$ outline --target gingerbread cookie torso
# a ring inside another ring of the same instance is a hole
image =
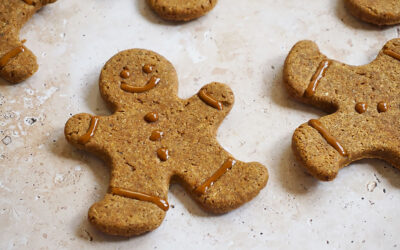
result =
[[[189,21],[200,17],[204,15],[213,9],[217,2],[217,0],[147,0],[148,4],[153,10],[155,12],[162,18],[166,20],[173,21]]]
[[[23,45],[24,41],[19,41],[19,32],[22,27],[32,16],[36,12],[46,4],[55,2],[57,0],[2,0],[0,3],[0,77],[11,83],[17,83],[23,81],[28,78],[36,72],[38,68],[35,55]]]
[[[99,117],[86,114],[80,114],[73,117],[67,122],[65,129],[66,139],[74,146],[91,152],[103,158],[111,167],[111,176],[109,192],[102,201],[93,205],[89,212],[89,220],[101,230],[109,234],[127,236],[138,235],[157,228],[161,223],[168,208],[167,195],[171,178],[181,183],[192,196],[205,210],[215,213],[224,213],[236,208],[255,197],[266,184],[269,175],[265,167],[258,163],[246,163],[236,160],[220,146],[216,139],[217,128],[231,109],[234,102],[233,92],[226,85],[219,83],[212,83],[205,86],[194,96],[186,100],[179,99],[176,95],[178,86],[177,76],[173,65],[163,57],[151,51],[136,49],[120,52],[109,60],[103,68],[100,79],[100,90],[103,98],[115,111],[113,115],[105,117]]]
[[[366,22],[367,22],[379,25],[391,25],[400,23],[400,2],[397,0],[345,0],[346,6],[351,13],[358,18]]]
[[[318,120],[312,120],[300,126],[294,133],[292,144],[295,153],[301,162],[311,174],[320,179],[326,181],[334,179],[340,169],[354,161],[365,158],[380,158],[400,169],[400,122],[398,118],[400,114],[400,39],[394,39],[387,43],[374,61],[369,64],[361,66],[351,66],[326,58],[319,50],[316,44],[310,41],[301,41],[292,48],[285,62],[284,71],[284,77],[287,88],[292,96],[297,99],[333,114],[325,116]]]

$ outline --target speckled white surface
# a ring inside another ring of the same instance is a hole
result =
[[[328,56],[347,63],[364,64],[372,60],[387,40],[400,36],[397,27],[379,28],[362,23],[355,19],[344,9],[342,0],[284,0],[221,0],[213,11],[205,17],[190,23],[177,25],[163,22],[149,10],[144,0],[60,0],[40,11],[22,30],[21,36],[38,57],[40,67],[39,72],[26,82],[13,86],[0,81],[0,249],[189,249],[328,249],[400,249],[400,219],[399,215],[400,195],[400,172],[382,161],[365,159],[342,170],[337,179],[329,183],[321,183],[304,173],[295,160],[290,149],[291,135],[296,127],[311,118],[321,116],[322,112],[291,100],[285,91],[282,80],[282,65],[287,54],[293,44],[302,39],[314,39]],[[213,216],[204,212],[177,186],[171,186],[169,201],[172,205],[162,226],[152,233],[129,239],[110,237],[100,233],[86,221],[88,207],[105,194],[108,184],[108,169],[102,162],[68,145],[63,136],[64,124],[71,115],[81,112],[104,114],[109,113],[100,97],[97,82],[101,67],[114,53],[129,48],[144,48],[153,50],[167,57],[176,67],[180,82],[179,96],[183,98],[191,96],[203,85],[213,81],[226,82],[235,91],[236,105],[219,130],[218,137],[221,144],[237,158],[247,161],[259,161],[268,167],[270,174],[269,183],[256,199],[237,210],[222,216]]]

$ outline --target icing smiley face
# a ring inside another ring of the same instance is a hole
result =
[[[318,49],[315,43],[308,41],[301,41],[293,47],[286,60],[284,70],[284,76],[287,88],[292,96],[297,99],[320,108],[333,114],[325,116],[318,120],[312,120],[300,126],[294,133],[292,143],[294,152],[304,167],[313,175],[322,180],[333,180],[340,169],[354,161],[365,158],[380,158],[400,168],[400,141],[391,139],[400,137],[400,123],[398,119],[400,115],[399,82],[398,73],[400,69],[400,39],[394,39],[387,43],[374,61],[369,64],[361,66],[351,66],[326,58]]]
[[[35,13],[45,5],[49,3],[55,2],[55,0],[50,1],[30,0],[2,0],[0,7],[0,18],[2,21],[0,28],[0,77],[11,83],[18,83],[25,80],[35,73],[38,69],[35,55],[27,48],[24,45],[25,40],[21,41],[19,39],[19,30],[32,16]]]
[[[175,69],[165,58],[151,51],[143,50],[127,50],[118,54],[108,61],[102,71],[100,79],[100,90],[104,99],[114,108],[114,114],[106,117],[81,114],[72,117],[67,123],[65,129],[66,139],[73,145],[102,157],[111,167],[110,191],[103,200],[93,205],[89,212],[89,220],[102,231],[110,234],[128,236],[136,235],[153,230],[160,225],[168,208],[167,195],[171,178],[177,179],[205,210],[216,213],[225,213],[241,205],[255,197],[266,184],[269,172],[259,163],[246,163],[236,160],[220,146],[215,137],[218,127],[233,106],[234,98],[232,91],[226,85],[219,83],[212,83],[204,86],[197,94],[186,100],[179,99],[176,95],[178,85]]]

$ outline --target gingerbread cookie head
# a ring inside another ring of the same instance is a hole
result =
[[[173,21],[189,21],[200,17],[204,15],[214,8],[218,0],[190,0],[186,1],[178,0],[147,0],[148,4],[153,10],[155,12],[162,18],[166,20]]]
[[[378,0],[380,1],[372,0],[345,0],[346,5],[349,11],[355,16],[363,21],[379,25],[391,25],[395,24],[400,23],[400,2],[396,0]]]
[[[73,117],[66,123],[65,132],[66,138],[72,145],[95,154],[104,159],[111,168],[110,189],[105,198],[92,206],[89,212],[89,220],[100,229],[108,234],[128,236],[136,235],[156,229],[161,223],[169,206],[167,200],[169,185],[172,178],[181,183],[192,196],[205,210],[216,213],[225,213],[245,203],[255,197],[266,184],[268,177],[268,173],[265,167],[258,163],[245,163],[235,159],[219,145],[216,139],[216,133],[220,124],[232,108],[234,101],[233,93],[227,85],[219,83],[212,83],[205,86],[193,97],[183,100],[177,97],[177,79],[175,69],[165,58],[151,51],[135,49],[121,52],[112,58],[103,69],[100,78],[100,88],[103,98],[113,106],[115,112],[112,116],[102,117],[80,114]]]
[[[116,108],[122,107],[127,105],[130,106],[138,104],[143,105],[150,104],[156,102],[160,103],[169,99],[176,98],[178,87],[178,83],[176,71],[170,62],[163,57],[151,51],[138,49],[133,49],[120,52],[109,60],[103,68],[100,78],[100,91],[104,100],[112,106]],[[164,93],[170,93],[167,95]]]
[[[300,126],[293,135],[293,149],[298,158],[310,173],[321,180],[333,180],[340,169],[354,161],[365,158],[378,158],[383,159],[396,167],[400,168],[400,141],[392,139],[400,137],[400,122],[398,118],[400,114],[400,87],[400,39],[394,39],[387,43],[374,61],[369,64],[361,66],[351,66],[329,59],[324,55],[320,53],[316,44],[310,41],[301,41],[293,47],[286,60],[284,70],[284,78],[289,92],[294,98],[322,109],[333,114],[325,116],[318,120],[311,120],[307,123]]]
[[[19,32],[25,22],[37,11],[45,5],[49,3],[55,2],[55,0],[3,0],[0,4],[0,20],[2,20],[2,24],[0,27],[0,77],[12,83],[17,83],[26,79],[32,75],[37,71],[38,67],[36,60],[36,58],[31,51],[24,46],[24,41],[19,41]]]

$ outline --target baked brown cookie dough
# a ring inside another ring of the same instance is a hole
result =
[[[361,66],[351,66],[329,59],[325,55],[321,54],[316,44],[310,41],[301,41],[292,48],[285,62],[284,71],[284,77],[288,91],[294,98],[333,114],[323,117],[318,120],[312,120],[300,126],[294,133],[292,142],[293,150],[303,165],[312,175],[321,180],[328,181],[336,177],[340,169],[354,161],[365,158],[378,158],[386,161],[396,167],[400,168],[400,49],[400,39],[395,39],[386,43],[375,60],[369,64]]]
[[[166,20],[173,21],[189,21],[200,17],[204,15],[214,8],[218,0],[147,0],[148,4],[153,10],[155,12],[162,18]]]
[[[19,41],[19,32],[22,27],[31,17],[31,16],[46,4],[55,2],[57,0],[1,0],[0,3],[0,77],[12,83],[17,83],[23,81],[33,75],[37,71],[38,67],[35,55],[23,45],[24,41]]]
[[[142,234],[155,229],[160,225],[168,209],[167,195],[171,179],[178,181],[205,210],[217,214],[227,212],[240,206],[255,197],[266,184],[268,179],[267,169],[259,163],[245,163],[237,160],[220,146],[216,139],[216,133],[219,126],[234,104],[234,95],[227,85],[215,82],[204,86],[198,93],[189,99],[183,100],[177,97],[178,82],[176,72],[172,64],[163,57],[151,51],[136,49],[119,52],[108,61],[102,70],[100,78],[100,91],[103,98],[112,108],[114,112],[112,116],[102,117],[85,114],[79,114],[71,118],[65,126],[65,137],[72,145],[95,154],[104,159],[111,168],[111,176],[109,192],[104,199],[90,207],[89,220],[102,231],[113,235],[130,236]]]
[[[400,1],[396,0],[345,0],[346,5],[349,11],[355,16],[363,21],[379,25],[391,25],[395,24],[400,23]]]

